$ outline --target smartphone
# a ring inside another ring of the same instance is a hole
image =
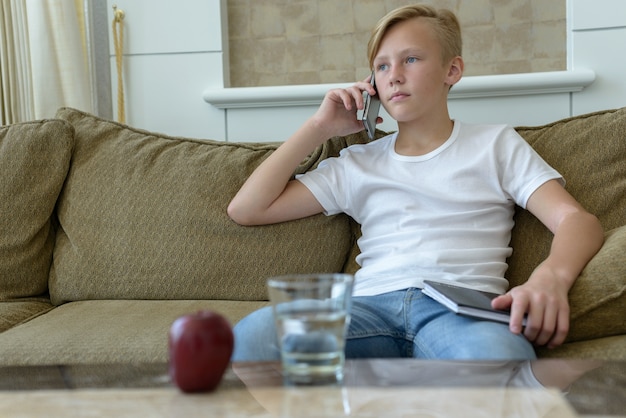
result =
[[[371,96],[367,93],[365,95],[365,101],[364,110],[362,116],[362,121],[368,136],[370,140],[374,139],[376,127],[376,123],[378,116],[380,108],[380,102],[378,94]],[[374,71],[372,71],[370,83],[376,89],[374,74]]]

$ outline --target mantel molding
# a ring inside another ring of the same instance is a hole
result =
[[[510,96],[580,92],[595,81],[596,76],[594,71],[589,69],[575,69],[577,70],[513,74],[478,76],[471,76],[465,77],[450,91],[449,100],[473,98],[484,98]],[[227,88],[211,88],[204,91],[203,98],[206,102],[220,109],[299,106],[319,105],[327,91],[334,88],[347,88],[351,83],[333,84],[300,85]]]

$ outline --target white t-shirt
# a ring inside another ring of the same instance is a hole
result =
[[[341,151],[340,157],[323,160],[316,169],[298,177],[322,205],[327,215],[345,212],[361,225],[362,235],[358,242],[361,253],[356,260],[361,267],[356,274],[354,296],[374,295],[412,287],[423,288],[423,280],[451,280],[463,285],[496,293],[504,293],[509,285],[503,276],[507,268],[506,259],[513,251],[509,246],[515,204],[524,207],[532,193],[548,180],[557,179],[563,181],[559,173],[552,168],[510,127],[502,125],[473,125],[455,121],[451,137],[436,150],[421,156],[403,156],[395,152],[396,133],[370,143],[353,145]]]

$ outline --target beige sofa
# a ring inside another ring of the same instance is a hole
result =
[[[240,227],[229,219],[224,208],[252,170],[276,148],[276,144],[240,144],[169,137],[111,122],[65,107],[57,113],[57,119],[11,125],[0,130],[0,365],[104,363],[109,362],[158,362],[167,361],[167,331],[175,317],[204,308],[223,313],[233,324],[247,313],[266,304],[265,278],[286,273],[355,271],[356,239],[360,229],[346,216],[318,216],[277,225],[258,227]],[[517,128],[523,137],[568,179],[567,189],[603,222],[607,238],[603,249],[589,264],[570,293],[572,325],[567,344],[555,350],[538,349],[538,355],[626,360],[626,108],[576,117],[540,127]],[[518,210],[512,241],[514,252],[507,275],[513,284],[523,282],[549,249],[551,237],[547,230],[523,210]],[[329,140],[300,165],[298,172],[308,170],[346,145],[366,140],[363,134]]]

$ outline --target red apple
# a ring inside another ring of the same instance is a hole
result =
[[[171,379],[183,392],[198,392],[214,390],[218,385],[230,361],[234,344],[234,338],[231,326],[223,316],[214,312],[204,310],[193,314],[182,316],[174,321],[169,331],[169,371]]]

